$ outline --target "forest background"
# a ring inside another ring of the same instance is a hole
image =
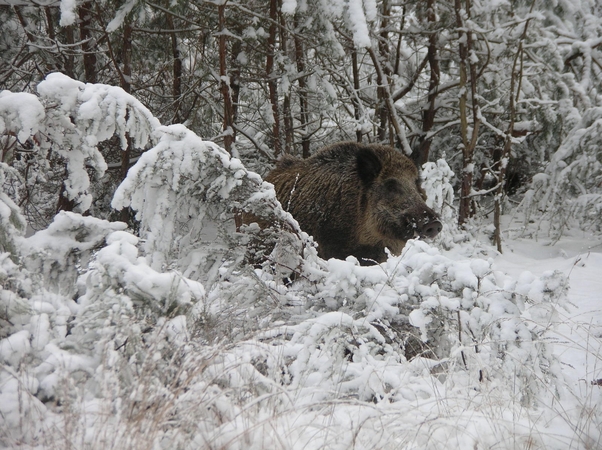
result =
[[[57,71],[84,82],[118,85],[146,105],[163,124],[182,123],[205,139],[217,142],[251,169],[264,175],[282,153],[307,157],[328,143],[344,140],[388,143],[409,155],[419,164],[444,157],[454,171],[459,224],[465,224],[474,214],[490,216],[495,229],[493,239],[501,249],[499,218],[503,208],[522,201],[527,224],[532,214],[547,215],[551,234],[559,236],[572,218],[584,227],[600,227],[600,154],[599,150],[601,6],[595,1],[351,1],[145,2],[62,2],[46,0],[41,2],[9,1],[13,6],[2,6],[0,88],[31,93],[47,74]],[[38,156],[12,141],[5,141],[2,160],[18,168],[28,189],[21,190],[18,202],[35,230],[47,225],[58,209],[85,212],[74,193],[66,193],[61,184],[69,175],[63,159],[49,153],[50,171],[41,182],[35,169]],[[110,169],[95,189],[91,214],[101,218],[110,215],[109,198],[139,153],[130,145],[122,152],[119,143],[108,141],[100,150]]]

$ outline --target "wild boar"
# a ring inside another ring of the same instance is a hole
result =
[[[372,264],[386,260],[385,247],[395,254],[400,253],[407,240],[418,236],[432,238],[441,231],[442,225],[435,212],[426,205],[424,192],[421,188],[418,170],[412,161],[394,148],[382,145],[369,145],[351,142],[343,142],[326,147],[311,157],[304,160],[288,156],[284,157],[265,179],[274,184],[277,197],[284,209],[290,212],[304,231],[313,236],[318,245],[318,252],[321,257],[343,259],[350,255],[354,256],[363,264]]]

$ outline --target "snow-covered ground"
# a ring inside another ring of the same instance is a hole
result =
[[[87,357],[73,341],[52,338],[60,324],[49,303],[60,309],[68,306],[81,317],[72,334],[86,341],[80,322],[91,324],[99,314],[107,321],[106,306],[125,317],[132,306],[94,296],[94,290],[79,301],[80,307],[65,300],[37,298],[35,308],[48,314],[34,315],[28,332],[0,343],[6,371],[1,384],[3,423],[12,427],[2,431],[1,448],[95,448],[356,449],[596,449],[602,446],[600,419],[602,388],[595,383],[602,377],[602,238],[592,235],[563,238],[552,247],[546,240],[515,238],[504,241],[504,254],[499,254],[486,244],[471,240],[442,253],[444,260],[427,247],[418,246],[400,260],[412,265],[420,258],[427,264],[456,265],[456,282],[470,275],[466,263],[477,258],[464,256],[476,252],[490,262],[498,280],[518,280],[517,291],[556,270],[570,279],[566,308],[558,307],[549,319],[555,323],[545,335],[561,365],[558,377],[540,381],[547,393],[518,380],[525,369],[516,368],[517,382],[535,393],[534,400],[525,405],[521,390],[507,384],[513,377],[506,365],[498,366],[511,376],[488,373],[490,361],[484,355],[478,372],[469,367],[478,361],[478,354],[471,355],[467,371],[448,358],[442,367],[428,357],[405,361],[379,342],[380,336],[365,320],[339,311],[316,313],[313,319],[297,320],[297,325],[266,324],[264,333],[223,345],[202,344],[186,334],[185,316],[157,323],[158,331],[147,331],[151,358],[134,368],[119,362],[123,348],[114,348],[114,341],[129,345],[122,329],[109,322]],[[108,246],[98,254],[94,272],[85,283],[98,284],[105,267],[142,289],[149,280],[164,277],[135,258],[135,237],[118,230],[108,237]],[[363,278],[376,284],[374,268],[355,268],[347,262],[329,262],[340,290],[347,292]],[[385,307],[390,295],[381,285],[382,305],[373,308],[374,313]],[[171,340],[178,354],[166,355],[160,348]],[[43,364],[37,366],[28,357],[50,355]],[[74,215],[57,222],[55,233],[70,220],[80,220]],[[140,333],[140,319],[123,323]],[[36,393],[46,406],[34,398],[23,397],[21,390]],[[29,242],[46,243],[53,241],[40,234]],[[20,353],[22,373],[12,371]],[[67,404],[53,403],[54,395],[71,401]],[[421,276],[418,265],[405,279]],[[48,368],[51,363],[63,368],[57,373]],[[109,226],[88,218],[96,227]],[[352,354],[351,358],[342,357],[341,349]],[[541,377],[543,372],[533,369],[533,377]],[[380,345],[383,355],[371,351]],[[131,380],[123,381],[124,371]],[[508,357],[521,357],[508,351]],[[350,283],[341,287],[342,278]]]
[[[529,239],[515,239],[505,243],[507,251],[495,258],[495,267],[513,276],[519,276],[525,269],[536,275],[552,270],[559,270],[568,277],[570,286],[568,293],[568,310],[559,309],[558,322],[555,332],[557,339],[554,345],[554,352],[562,363],[562,372],[566,383],[575,397],[566,396],[561,408],[570,416],[578,409],[583,416],[580,425],[585,430],[592,431],[591,427],[600,426],[593,423],[588,423],[589,413],[602,405],[602,235],[573,232],[571,236],[564,237],[551,246],[549,240],[543,239],[539,242]],[[571,428],[555,422],[556,428],[549,429],[551,433],[574,433]],[[602,440],[591,442],[590,448],[602,448]],[[579,444],[573,441],[571,448],[589,448],[583,443]]]
[[[495,267],[512,276],[519,276],[523,271],[527,270],[538,276],[547,271],[557,270],[565,274],[569,280],[568,298],[569,302],[568,311],[561,309],[557,319],[560,324],[556,331],[560,342],[555,344],[555,351],[564,365],[564,373],[575,386],[581,386],[580,390],[591,392],[589,386],[591,381],[602,379],[602,234],[571,232],[572,236],[563,237],[553,246],[549,239],[543,239],[538,242],[532,239],[516,238],[505,243],[505,252],[495,258]]]

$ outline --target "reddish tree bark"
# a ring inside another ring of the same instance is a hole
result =
[[[476,91],[477,76],[476,63],[469,59],[469,55],[473,47],[472,31],[466,29],[462,15],[463,9],[470,20],[470,0],[465,0],[465,5],[462,5],[462,0],[455,0],[454,5],[459,36],[460,78],[460,89],[462,93],[459,100],[460,119],[462,142],[463,165],[459,205],[459,214],[458,221],[459,225],[464,224],[473,214],[471,197],[473,181],[474,165],[474,151],[476,147],[480,122],[479,118]],[[467,92],[470,87],[471,99],[472,129],[469,137],[469,124],[468,97]]]
[[[429,44],[427,53],[427,57],[430,69],[429,89],[427,97],[428,104],[428,108],[423,111],[422,134],[419,147],[414,157],[419,168],[428,161],[431,144],[431,139],[427,138],[427,133],[433,128],[437,110],[436,106],[437,94],[437,88],[439,84],[440,76],[440,71],[437,45],[438,39],[438,33],[433,29],[430,29]],[[436,26],[435,0],[428,0],[427,5],[427,19],[431,28]]]
[[[79,26],[81,44],[84,70],[85,81],[89,83],[97,83],[96,63],[97,63],[95,44],[93,41],[91,31],[91,8],[92,6],[90,1],[85,1],[79,8],[78,13],[80,21]]]
[[[299,121],[301,132],[301,153],[303,158],[308,158],[310,155],[310,142],[309,123],[308,100],[307,78],[305,74],[305,57],[303,43],[300,36],[296,33],[294,35],[295,55],[297,71],[301,75],[298,80],[299,90]],[[295,15],[294,23],[295,29],[299,28],[298,16]]]
[[[225,19],[225,4],[218,5],[218,17],[220,34],[218,39],[219,45],[220,86],[224,104],[223,124],[224,142],[224,147],[227,152],[231,154],[233,144],[235,139],[233,121],[234,113],[230,88],[230,83],[227,70],[227,47]]]
[[[172,95],[174,99],[174,112],[172,120],[173,123],[181,123],[181,113],[182,81],[183,63],[178,45],[177,32],[173,31],[170,35],[170,39],[173,62],[172,71],[173,75],[172,88]],[[170,30],[175,30],[172,14],[167,14],[166,19],[167,25]]]
[[[276,75],[274,71],[274,64],[278,26],[278,0],[270,0],[270,9],[269,11],[270,23],[268,39],[267,43],[268,45],[266,61],[266,76],[268,81],[269,97],[271,105],[273,118],[273,137],[274,153],[276,157],[282,153],[279,106],[278,101],[277,82]]]

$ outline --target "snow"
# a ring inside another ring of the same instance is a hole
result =
[[[595,412],[584,422],[583,413],[601,409],[600,388],[590,383],[600,377],[602,319],[600,314],[602,254],[588,238],[560,241],[557,248],[521,238],[505,241],[507,253],[467,259],[462,255],[474,249],[474,242],[445,253],[421,241],[410,242],[401,256],[392,256],[380,266],[360,267],[353,257],[344,261],[332,259],[311,270],[319,280],[310,309],[280,324],[276,321],[246,337],[224,345],[199,342],[192,332],[209,309],[217,319],[221,308],[203,286],[172,272],[157,272],[140,256],[139,239],[123,229],[112,230],[109,222],[63,213],[50,228],[53,239],[41,232],[24,241],[26,249],[73,246],[84,250],[101,239],[104,243],[79,281],[83,293],[71,310],[66,298],[50,297],[33,302],[23,328],[0,341],[0,357],[11,367],[22,366],[26,358],[38,359],[24,374],[1,374],[5,380],[0,389],[3,424],[14,430],[3,439],[37,442],[52,423],[62,429],[62,420],[77,421],[72,435],[93,448],[109,439],[116,448],[130,448],[132,442],[185,444],[231,448],[385,448],[450,449],[534,446],[549,449],[580,448],[600,442],[600,416]],[[409,312],[410,323],[420,329],[423,340],[432,339],[445,310],[461,318],[464,330],[470,329],[474,339],[459,346],[452,333],[448,355],[440,360],[427,355],[406,359],[380,325],[394,319],[412,298],[421,299]],[[191,305],[193,311],[160,318],[149,333],[135,317],[135,310],[147,303],[152,310],[167,312],[170,295],[179,306]],[[41,400],[60,397],[67,381],[78,390],[68,418]],[[59,307],[68,307],[72,332],[56,334]],[[132,429],[122,407],[144,410],[139,428]],[[92,228],[85,243],[58,236]],[[139,356],[124,356],[146,334]],[[280,290],[286,296],[300,295],[300,284]],[[571,283],[564,306],[561,272]],[[209,146],[224,165],[229,159]],[[45,434],[49,442],[59,442],[62,437]],[[236,174],[242,169],[238,160],[231,161]],[[118,411],[118,415],[99,420],[110,411]],[[507,354],[506,360],[498,360],[497,351]],[[528,345],[535,335],[542,338]]]
[[[335,19],[344,19],[347,25],[352,32],[353,37],[353,41],[356,47],[360,48],[372,46],[367,21],[375,21],[377,14],[376,2],[373,0],[320,0],[319,9],[324,16],[321,23],[327,29],[323,34],[324,39],[330,41],[335,45],[341,46],[332,34],[332,30],[333,26],[331,20]],[[293,3],[297,4],[296,0],[288,0],[283,5],[283,12],[291,11]],[[298,7],[302,12],[305,8],[303,3]]]
[[[294,14],[296,9],[297,9],[297,1],[295,0],[284,0],[282,3],[281,9],[284,14]]]
[[[68,176],[64,183],[68,199],[76,201],[75,211],[84,212],[88,210],[92,201],[92,196],[88,191],[90,184],[89,170],[100,178],[107,169],[107,164],[97,147],[99,143],[115,135],[119,137],[123,151],[128,147],[128,137],[135,148],[144,148],[153,141],[152,134],[159,125],[159,121],[136,99],[118,87],[100,84],[85,84],[59,73],[51,73],[36,87],[39,95],[38,103],[46,107],[46,115],[43,122],[43,129],[47,134],[47,138],[40,144],[44,149],[55,143],[59,145],[52,148],[67,161]]]
[[[60,10],[61,14],[60,25],[63,26],[69,26],[74,24],[76,20],[76,11],[75,13],[76,5],[76,0],[60,0]]]
[[[40,124],[43,120],[45,116],[45,111],[35,95],[24,93],[13,93],[9,91],[0,91],[0,133],[11,133],[16,134],[20,142],[25,142],[30,136],[34,136],[39,130]]]
[[[4,339],[0,340],[0,357],[3,362],[18,366],[22,357],[30,351],[30,333],[26,330],[21,330]]]
[[[5,231],[0,233],[0,251],[10,252],[12,257],[15,258],[16,249],[15,248],[15,240],[24,234],[26,229],[26,222],[18,206],[6,193],[0,191],[0,225]],[[0,184],[3,184],[5,179],[5,171],[10,173],[6,164],[0,162]]]
[[[518,239],[510,244],[511,252],[498,260],[499,269],[516,276],[527,266],[536,276],[552,270],[559,270],[566,274],[571,286],[568,297],[569,309],[559,311],[557,334],[556,352],[563,362],[563,374],[569,385],[577,392],[581,392],[584,396],[583,401],[600,401],[600,397],[589,383],[602,377],[602,366],[599,359],[602,354],[602,315],[600,311],[602,296],[602,279],[600,275],[602,268],[602,239],[598,236],[585,236],[579,239],[571,238],[561,240],[553,247],[534,243],[524,239]]]
[[[106,27],[106,31],[110,33],[111,32],[115,31],[122,26],[124,21],[126,17],[132,10],[136,4],[136,0],[128,0],[118,9],[114,19],[113,18]]]
[[[94,146],[103,139],[128,133],[140,146],[151,146],[132,168],[112,199],[114,208],[133,207],[140,225],[136,235],[125,224],[61,211],[47,228],[25,238],[25,222],[17,204],[3,192],[0,199],[0,447],[53,448],[75,443],[83,448],[120,448],[335,449],[598,448],[602,443],[602,392],[600,387],[602,343],[602,238],[597,234],[576,231],[559,238],[534,231],[530,240],[512,233],[525,218],[504,216],[504,254],[499,253],[483,239],[455,227],[451,168],[442,160],[424,166],[426,200],[440,215],[445,229],[433,243],[410,239],[400,255],[390,255],[382,265],[360,266],[355,258],[321,260],[314,244],[277,200],[272,187],[217,145],[204,141],[182,125],[163,126],[128,94],[103,85],[88,85],[52,73],[39,86],[39,97],[25,96],[21,106],[2,109],[3,126],[26,139],[44,129],[72,166],[72,196],[87,195],[80,165],[89,160],[101,172],[104,162]],[[570,138],[577,142],[595,131],[598,111],[593,108]],[[262,223],[234,227],[234,216],[247,213]],[[20,116],[22,110],[43,111],[33,123]],[[372,3],[355,1],[347,7],[368,9]],[[568,157],[571,149],[561,147],[560,162]],[[557,172],[536,177],[543,184]],[[559,171],[575,168],[570,159]]]
[[[363,5],[363,0],[350,0],[348,3],[348,10],[350,25],[353,32],[353,40],[355,45],[360,48],[372,46],[366,21],[366,14],[364,14]],[[373,2],[366,2],[370,4]]]

